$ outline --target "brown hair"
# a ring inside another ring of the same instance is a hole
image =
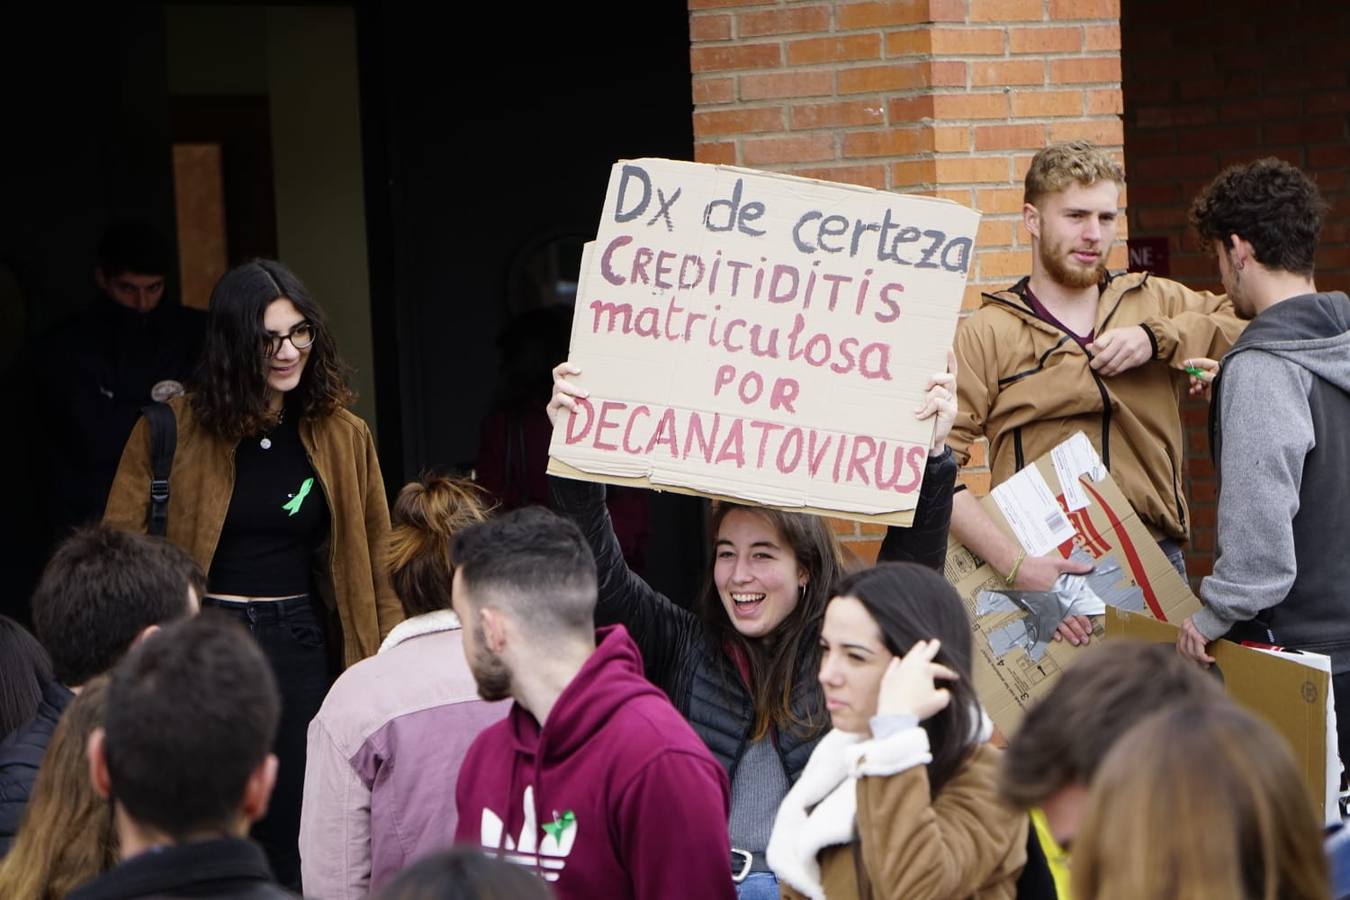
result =
[[[408,617],[449,607],[453,570],[450,560],[450,541],[454,534],[467,526],[486,520],[488,511],[482,489],[472,482],[440,476],[432,476],[406,484],[401,490],[392,509],[387,561],[392,586]]]
[[[1217,680],[1177,654],[1174,646],[1114,639],[1091,649],[1064,672],[1047,695],[1030,708],[1005,750],[1000,788],[1007,803],[1026,810],[1040,805],[1058,791],[1074,783],[1089,785],[1106,752],[1135,724],[1166,705],[1189,700],[1219,702],[1223,695]]]
[[[782,539],[808,577],[799,602],[772,634],[754,640],[741,635],[730,621],[713,577],[713,561],[709,563],[706,585],[699,604],[699,614],[716,647],[729,647],[747,661],[750,675],[748,687],[752,697],[754,724],[751,740],[763,739],[772,725],[780,730],[792,729],[808,735],[821,730],[828,721],[815,673],[819,667],[819,635],[825,609],[836,583],[844,574],[843,555],[829,523],[817,516],[722,502],[712,516],[711,531],[714,541],[727,514],[738,508],[762,517]],[[801,671],[812,673],[809,682],[812,698],[805,718],[793,710],[791,700]],[[725,677],[739,677],[731,671],[723,671]]]
[[[85,750],[90,734],[104,723],[108,677],[101,676],[86,683],[77,697],[70,703],[54,731],[35,781],[30,801],[10,852],[0,863],[0,896],[58,900],[82,883],[110,869],[116,862],[117,839],[113,825],[112,804],[93,791]]]
[[[1073,846],[1072,895],[1079,900],[1123,900],[1146,897],[1192,900],[1221,897],[1237,900],[1327,900],[1329,893],[1321,830],[1306,789],[1285,741],[1263,721],[1225,701],[1176,705],[1150,716],[1123,737],[1105,759],[1090,793],[1085,823]]]
[[[1035,204],[1045,195],[1063,191],[1073,182],[1087,187],[1101,180],[1110,180],[1123,185],[1125,178],[1123,169],[1100,148],[1084,139],[1050,144],[1035,155],[1025,176],[1024,191],[1024,203]]]

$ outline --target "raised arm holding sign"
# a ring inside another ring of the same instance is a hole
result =
[[[732,777],[733,869],[744,879],[773,879],[764,858],[775,811],[829,724],[817,676],[821,616],[845,564],[831,526],[811,510],[892,523],[880,557],[943,566],[956,465],[944,442],[956,415],[954,359],[949,352],[978,214],[953,204],[747,171],[658,160],[640,160],[615,166],[599,235],[583,260],[570,358],[554,370],[554,393],[548,409],[554,432],[551,490],[554,506],[578,523],[596,556],[599,594],[597,624],[623,622],[642,651],[647,677],[664,689]],[[692,612],[669,601],[627,568],[613,534],[600,481],[682,490],[722,498],[713,517],[710,577]]]

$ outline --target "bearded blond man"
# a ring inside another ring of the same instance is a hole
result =
[[[1179,572],[1185,575],[1183,551],[1190,525],[1182,478],[1183,438],[1178,404],[1188,382],[1185,369],[1192,358],[1220,358],[1238,337],[1243,325],[1225,296],[1193,291],[1176,282],[1144,272],[1112,272],[1105,266],[1123,215],[1119,206],[1124,170],[1101,149],[1083,140],[1047,146],[1034,157],[1025,180],[1023,222],[1031,241],[1031,273],[1006,290],[982,296],[982,305],[959,329],[956,340],[959,412],[948,442],[963,465],[973,443],[983,436],[989,440],[989,466],[996,486],[1080,430],[1088,437],[1122,492]],[[967,490],[956,494],[950,532],[1020,590],[1048,590],[1062,573],[1089,569],[1055,553],[1030,557],[992,522]],[[1084,617],[1069,617],[1058,632],[1075,644],[1088,641],[1092,623]]]

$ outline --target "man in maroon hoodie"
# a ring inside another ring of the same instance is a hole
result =
[[[639,651],[621,625],[595,632],[596,575],[592,554],[576,525],[540,508],[526,508],[462,531],[454,540],[453,606],[463,625],[465,653],[483,699],[516,701],[508,717],[484,731],[471,746],[460,770],[456,793],[459,821],[455,841],[480,845],[484,851],[528,867],[551,884],[559,898],[734,898],[727,829],[729,788],[725,772],[662,692],[645,680]]]

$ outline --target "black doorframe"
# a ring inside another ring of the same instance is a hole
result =
[[[409,476],[403,405],[406,391],[418,390],[419,380],[402,374],[417,371],[417,342],[400,340],[399,289],[397,278],[395,225],[398,181],[395,174],[386,84],[386,32],[379,2],[354,3],[356,26],[357,62],[362,148],[373,359],[378,361],[374,374],[378,428],[379,455],[387,494],[392,498]],[[412,447],[414,458],[421,457]]]

